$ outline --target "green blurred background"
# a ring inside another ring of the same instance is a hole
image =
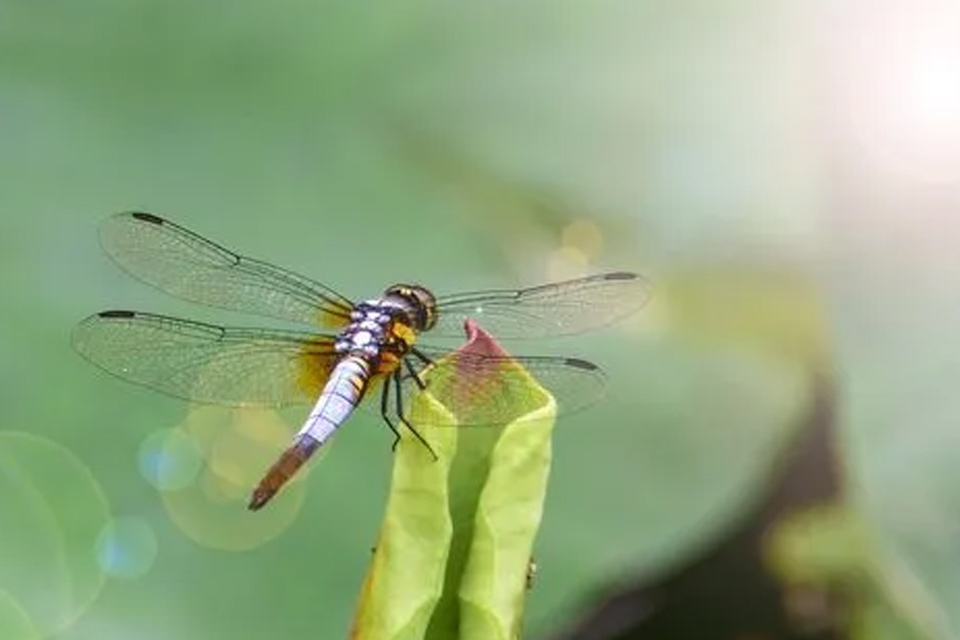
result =
[[[529,284],[605,269],[639,270],[653,279],[656,295],[644,313],[607,331],[570,339],[507,346],[517,353],[563,353],[589,358],[608,370],[611,390],[603,404],[560,422],[546,515],[535,553],[541,570],[525,616],[530,637],[564,625],[592,590],[621,575],[657,570],[713,540],[761,487],[770,462],[807,402],[809,372],[834,371],[841,393],[842,430],[854,499],[951,629],[960,631],[960,499],[958,422],[960,179],[960,23],[954,3],[694,1],[301,2],[244,3],[132,0],[0,0],[0,443],[0,638],[51,636],[60,640],[140,638],[345,638],[384,504],[390,468],[390,437],[373,413],[355,415],[326,458],[269,509],[254,516],[242,509],[248,486],[302,420],[302,411],[254,414],[193,407],[116,381],[83,362],[68,346],[71,325],[100,308],[134,308],[237,323],[241,318],[175,301],[125,276],[98,250],[97,225],[112,211],[138,209],[160,213],[239,251],[298,270],[357,298],[371,297],[393,281],[420,281],[438,292]],[[180,479],[161,493],[151,482],[151,461],[164,441],[185,455]]]

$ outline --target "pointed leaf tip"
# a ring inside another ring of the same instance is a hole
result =
[[[467,319],[464,323],[464,329],[467,341],[462,347],[457,350],[458,353],[474,354],[480,356],[507,357],[509,354],[491,335],[483,330],[476,322],[471,319]]]

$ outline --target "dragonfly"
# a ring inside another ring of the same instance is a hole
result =
[[[72,346],[91,363],[120,378],[187,401],[237,406],[281,407],[301,403],[314,403],[300,430],[253,490],[247,508],[260,510],[317,450],[326,444],[359,404],[380,384],[380,416],[394,434],[394,448],[400,440],[400,427],[406,428],[436,457],[407,412],[413,396],[426,391],[458,417],[457,426],[501,426],[514,420],[512,399],[522,392],[523,379],[505,373],[521,366],[556,398],[558,413],[568,413],[592,404],[602,396],[606,377],[597,365],[576,357],[473,354],[418,342],[420,334],[441,338],[461,338],[467,322],[477,321],[499,339],[535,338],[574,334],[608,325],[638,310],[649,299],[649,281],[634,272],[612,272],[522,289],[505,289],[438,295],[418,284],[393,284],[378,297],[357,303],[318,281],[272,264],[234,252],[163,217],[146,212],[123,212],[106,218],[99,231],[104,251],[128,274],[167,293],[195,303],[308,325],[309,330],[220,325],[141,311],[105,310],[85,318],[73,329]]]

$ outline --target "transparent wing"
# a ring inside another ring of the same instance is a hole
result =
[[[278,406],[315,400],[337,360],[332,337],[291,331],[224,327],[165,316],[131,311],[105,311],[87,318],[77,325],[73,334],[73,345],[82,356],[113,375],[176,397],[195,401],[244,406]]]
[[[431,336],[458,337],[463,336],[463,322],[470,317],[499,339],[533,338],[573,334],[605,326],[640,309],[649,300],[650,290],[649,282],[637,273],[615,272],[517,290],[495,290],[438,297],[437,305],[438,317],[436,325],[429,332]]]
[[[352,302],[326,286],[298,274],[267,263],[237,254],[153,213],[127,212],[112,216],[102,223],[100,234],[104,250],[124,269],[137,278],[168,293],[190,301],[216,307],[290,320],[314,325],[339,326],[348,322]]]
[[[587,407],[602,398],[605,387],[605,376],[599,367],[587,361],[574,358],[543,356],[496,356],[457,352],[418,346],[419,351],[434,361],[419,370],[417,374],[426,385],[426,390],[456,416],[459,426],[500,426],[514,421],[542,405],[544,398],[531,395],[530,382],[531,377],[555,398],[558,414],[568,414]],[[408,411],[414,395],[421,391],[413,375],[408,370],[402,378],[404,405]]]

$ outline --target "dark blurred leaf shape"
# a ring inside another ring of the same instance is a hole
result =
[[[643,578],[616,586],[570,628],[552,636],[552,640],[820,640],[936,637],[911,603],[899,602],[895,590],[884,586],[880,558],[864,525],[843,502],[843,477],[837,448],[835,391],[830,380],[820,376],[813,381],[810,407],[798,428],[797,435],[771,469],[767,490],[719,541],[682,565],[653,579]],[[793,567],[782,552],[793,553]]]

